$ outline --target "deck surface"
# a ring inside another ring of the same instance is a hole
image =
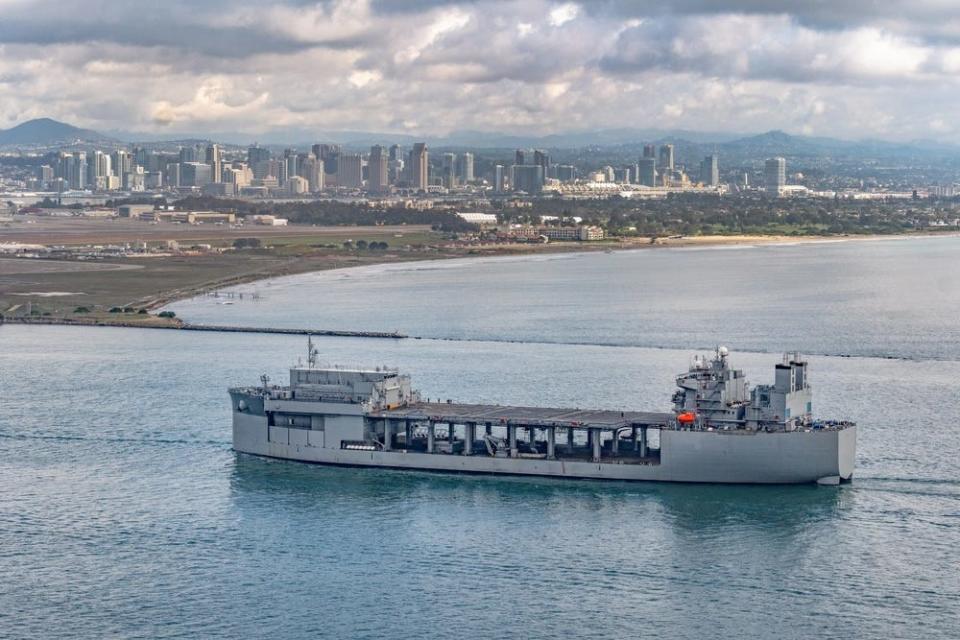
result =
[[[605,429],[651,425],[664,425],[673,418],[673,413],[639,412],[627,412],[562,408],[523,407],[513,406],[445,403],[419,403],[395,409],[370,412],[369,417],[418,420],[432,420],[436,422],[471,423],[483,424],[487,423],[537,426],[574,427],[578,428],[591,427]]]

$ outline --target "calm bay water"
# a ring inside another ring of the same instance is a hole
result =
[[[685,368],[692,348],[726,342],[753,382],[769,380],[776,351],[786,347],[819,354],[810,359],[819,415],[856,419],[861,424],[856,480],[848,487],[720,487],[493,478],[326,468],[235,455],[230,449],[227,385],[255,382],[262,372],[279,381],[306,346],[296,337],[53,327],[0,326],[0,613],[0,638],[172,637],[733,637],[954,638],[960,635],[960,435],[960,284],[960,239],[939,239],[722,250],[660,251],[390,266],[309,275],[241,288],[261,295],[229,306],[209,297],[171,306],[190,320],[227,323],[404,330],[425,340],[319,339],[325,361],[402,366],[426,396],[468,401],[656,409],[667,408],[674,374]]]

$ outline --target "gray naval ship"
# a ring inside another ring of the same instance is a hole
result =
[[[678,376],[672,412],[664,413],[465,404],[425,401],[412,389],[410,377],[392,369],[319,366],[312,342],[308,342],[308,361],[290,369],[290,386],[275,386],[263,375],[260,386],[229,389],[233,407],[233,448],[239,452],[312,463],[419,470],[617,480],[717,483],[804,483],[839,484],[853,478],[857,427],[849,421],[814,421],[807,363],[797,354],[787,354],[775,367],[774,384],[750,387],[741,370],[730,368],[727,348],[719,347],[711,357],[696,356],[687,372]]]

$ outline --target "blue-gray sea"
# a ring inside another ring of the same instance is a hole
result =
[[[323,361],[396,365],[411,373],[424,396],[465,401],[667,410],[675,374],[687,368],[692,353],[725,343],[753,382],[768,381],[781,349],[809,353],[818,415],[857,420],[860,425],[856,479],[845,487],[736,487],[498,478],[322,467],[236,455],[230,448],[228,385],[256,383],[262,372],[279,381],[307,347],[298,336],[0,325],[0,638],[778,638],[958,638],[960,630],[960,238],[936,238],[714,249],[673,249],[403,264],[310,274],[239,287],[245,298],[206,297],[170,305],[181,317],[198,322],[340,329],[400,330],[420,340],[316,339]]]

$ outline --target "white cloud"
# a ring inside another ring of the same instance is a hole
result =
[[[568,2],[550,10],[549,15],[549,24],[554,27],[559,27],[575,19],[579,13],[580,7],[576,3]]]
[[[680,0],[669,7],[635,2],[574,3],[551,0],[478,0],[460,3],[396,2],[384,9],[382,0],[332,0],[328,2],[217,0],[199,4],[173,0],[153,9],[147,25],[134,4],[97,0],[52,4],[0,1],[0,128],[43,114],[93,128],[191,132],[235,130],[256,133],[270,128],[395,130],[411,133],[441,133],[458,128],[541,133],[571,129],[632,126],[744,131],[777,128],[828,135],[912,138],[934,133],[960,137],[952,123],[960,92],[960,22],[940,0],[878,4],[865,0],[797,8],[792,15],[771,0],[718,3],[711,0]]]

